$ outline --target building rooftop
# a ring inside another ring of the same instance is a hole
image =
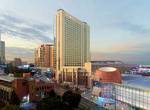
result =
[[[98,69],[105,72],[112,72],[118,70],[116,68],[112,67],[102,67]]]
[[[0,80],[7,81],[8,82],[12,82],[15,78],[15,77],[7,75],[0,75]]]
[[[65,11],[63,9],[59,9],[56,11]]]
[[[43,82],[50,83],[54,83],[54,81],[43,74],[42,75],[36,74],[33,76],[33,79],[39,80]]]
[[[123,62],[119,61],[113,61],[109,60],[111,61],[92,61],[90,62],[94,65],[107,65],[116,64],[120,64],[118,65],[125,64]]]
[[[150,90],[150,77],[146,76],[136,75],[124,74],[122,75],[123,83],[123,84],[128,86],[137,88],[146,90]]]

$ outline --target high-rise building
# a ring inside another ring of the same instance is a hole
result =
[[[1,32],[0,34],[0,64],[6,63],[5,62],[5,42],[3,41],[1,41]]]
[[[53,68],[54,64],[53,66],[54,61],[52,60],[54,60],[54,56],[53,52],[54,50],[54,46],[50,44],[44,44],[35,49],[35,65],[41,67],[49,67]]]
[[[85,63],[90,61],[90,50],[89,52],[90,46],[90,34],[89,25],[85,22],[83,22],[64,11],[65,10],[59,9],[56,14],[56,23],[54,28],[55,30],[55,37],[56,35],[55,44],[56,48],[55,52],[56,56],[56,66],[57,80],[68,81],[74,82],[74,78],[72,77],[76,77],[77,78],[79,76],[74,76],[74,72],[76,71],[76,73],[79,69],[83,68]]]

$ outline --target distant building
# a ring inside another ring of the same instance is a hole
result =
[[[22,61],[21,58],[14,58],[13,65],[14,66],[18,66],[22,65]]]
[[[3,41],[1,41],[1,34],[0,36],[0,64],[6,63],[5,62],[5,42]]]
[[[54,49],[54,46],[50,44],[44,44],[35,49],[34,56],[35,54],[35,65],[39,67],[48,67],[53,68],[54,64],[54,60],[53,62],[54,58],[54,51],[53,53]]]
[[[14,67],[20,66],[24,64],[21,59],[22,58],[14,58],[14,60],[8,60],[7,59],[6,64],[10,65]]]
[[[88,77],[87,72],[84,67],[86,62],[89,62],[90,60],[90,37],[90,32],[89,25],[85,22],[83,22],[64,11],[65,10],[59,9],[56,14],[56,18],[55,30],[55,35],[56,37],[54,41],[55,41],[55,47],[56,45],[55,51],[56,57],[55,62],[56,60],[56,79],[61,82],[66,81],[73,82],[74,84],[78,84],[79,80],[78,79],[79,76],[85,76],[86,79],[87,75]]]
[[[93,70],[91,70],[93,74],[93,76],[97,69],[98,69],[102,67],[109,67],[122,68],[124,67],[125,69],[125,64],[123,62],[119,61],[112,61],[106,60],[108,61],[91,61],[91,69]]]
[[[27,65],[29,63],[26,61],[22,61],[22,65]]]

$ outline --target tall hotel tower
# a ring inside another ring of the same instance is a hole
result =
[[[83,22],[69,14],[63,10],[61,9],[60,8],[57,12],[56,16],[55,32],[55,37],[56,35],[55,42],[56,49],[55,51],[56,57],[55,62],[56,60],[56,78],[57,80],[73,82],[75,85],[78,81],[78,71],[85,67],[85,63],[90,61],[90,50],[89,52],[90,46],[90,36],[89,25],[85,22]]]

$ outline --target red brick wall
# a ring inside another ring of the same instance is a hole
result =
[[[54,89],[55,84],[53,83],[46,83],[39,81],[38,81],[32,80],[34,81],[30,81],[29,84],[29,89],[30,101],[39,101],[41,98],[41,93],[42,91],[44,95],[48,95],[46,94],[51,91],[53,89]]]
[[[21,78],[19,79],[15,79],[12,84],[13,87],[16,94],[21,101],[23,97],[28,95],[28,84],[26,80]]]
[[[111,72],[105,72],[100,70],[96,70],[96,71],[95,75],[100,78],[98,79],[102,82],[108,82],[121,83],[122,82],[121,79],[121,75],[119,71],[120,70],[118,70]]]

